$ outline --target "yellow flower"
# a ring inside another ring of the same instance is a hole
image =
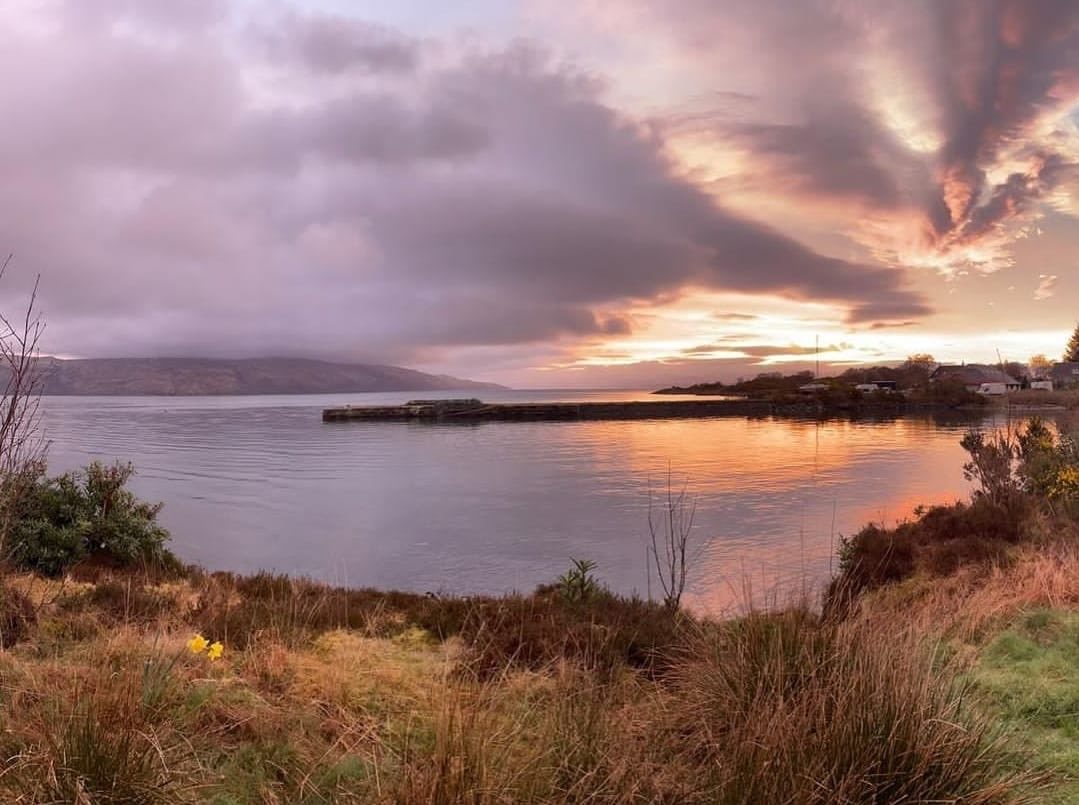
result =
[[[211,661],[215,661],[220,658],[223,652],[223,645],[219,642],[215,642],[210,645],[207,655]]]
[[[1064,499],[1079,498],[1079,466],[1067,465],[1058,470],[1049,490],[1049,497],[1053,499]]]
[[[187,643],[188,649],[194,654],[200,654],[208,647],[208,640],[200,634],[195,634]]]

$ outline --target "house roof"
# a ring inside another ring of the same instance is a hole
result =
[[[980,385],[984,383],[1003,383],[1007,385],[1020,385],[1020,381],[1009,375],[998,368],[979,364],[968,364],[966,365],[944,365],[935,370],[932,377],[939,380],[944,378],[955,379],[968,386]]]
[[[1079,382],[1079,362],[1060,362],[1054,364],[1050,370],[1050,377],[1057,382]]]

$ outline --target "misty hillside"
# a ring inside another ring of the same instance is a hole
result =
[[[50,358],[42,360],[46,364],[44,393],[50,395],[219,395],[242,394],[305,394],[326,393],[495,389],[499,386],[392,366],[368,364],[347,364],[288,358],[231,359],[169,358],[91,359],[64,360]]]

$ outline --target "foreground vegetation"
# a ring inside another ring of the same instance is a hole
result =
[[[971,675],[966,651],[989,651],[989,637],[1028,608],[1058,605],[1042,594],[1042,572],[1016,583],[1044,555],[1031,553],[978,589],[1010,596],[1009,607],[931,606],[936,587],[905,589],[902,611],[949,612],[930,632],[895,617],[897,600],[882,600],[845,619],[826,619],[801,605],[718,624],[601,593],[584,604],[569,601],[556,590],[523,598],[434,600],[421,596],[338,590],[272,576],[191,575],[180,580],[148,582],[137,575],[102,574],[94,583],[10,574],[5,583],[6,624],[15,645],[0,656],[4,757],[0,796],[12,802],[779,802],[1018,801],[1038,799],[1054,779],[1038,774],[1020,742],[1009,742],[990,708],[974,703],[980,687],[1004,701],[1011,687],[1007,679],[992,687]],[[1079,555],[1062,553],[1052,571],[1066,579],[1068,601],[1079,601]],[[194,633],[221,644],[218,660],[191,649]]]
[[[0,583],[0,800],[29,803],[369,803],[641,802],[704,803],[1079,802],[1079,453],[1068,433],[1035,420],[1012,433],[967,435],[967,473],[978,488],[971,502],[929,509],[893,529],[870,525],[843,543],[840,572],[822,602],[799,599],[717,623],[679,609],[676,597],[657,604],[608,593],[585,560],[531,595],[463,598],[340,588],[267,574],[244,577],[181,567],[168,552],[156,511],[126,491],[130,468],[97,466],[55,480],[35,471],[9,508],[10,561]]]

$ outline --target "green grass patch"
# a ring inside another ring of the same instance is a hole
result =
[[[1027,613],[987,645],[974,671],[974,681],[1000,715],[1006,727],[1029,748],[1039,761],[1061,775],[1063,783],[1052,802],[1079,803],[1079,613],[1054,610],[1036,610]]]

